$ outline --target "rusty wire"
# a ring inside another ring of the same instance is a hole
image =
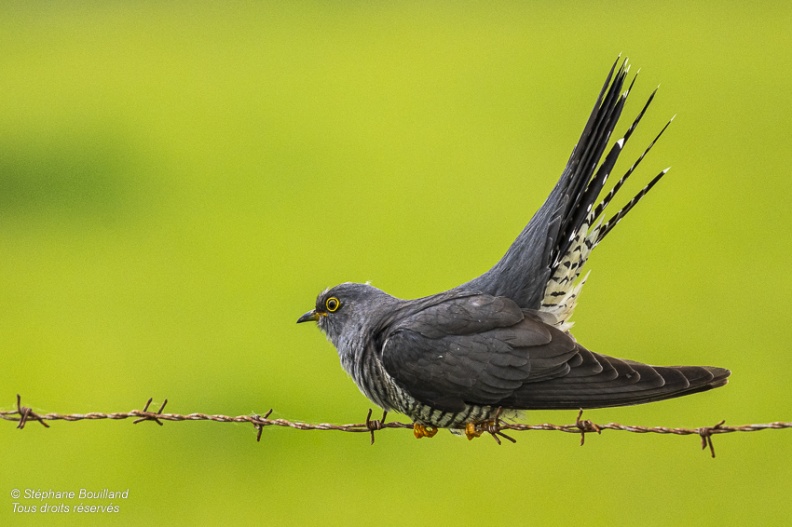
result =
[[[83,414],[37,413],[30,408],[21,404],[21,396],[17,395],[16,410],[0,411],[0,419],[18,422],[17,429],[23,429],[28,422],[36,421],[49,429],[48,421],[119,420],[134,418],[134,424],[150,420],[162,426],[164,421],[178,422],[187,421],[205,421],[229,423],[251,423],[257,430],[257,441],[260,441],[264,428],[269,426],[284,427],[300,430],[328,430],[357,433],[369,433],[373,444],[375,431],[392,428],[412,429],[414,424],[394,421],[385,422],[386,411],[380,420],[371,420],[373,410],[369,409],[365,422],[352,424],[307,423],[282,419],[270,419],[272,408],[263,415],[256,414],[233,416],[198,413],[182,414],[162,413],[168,402],[166,398],[156,412],[148,410],[153,400],[149,399],[142,410],[109,413],[93,412]],[[499,410],[493,419],[474,424],[476,436],[487,432],[500,444],[500,437],[516,443],[516,441],[502,431],[553,431],[580,434],[580,446],[584,444],[586,434],[595,433],[600,434],[605,430],[611,430],[644,434],[685,435],[698,435],[701,439],[702,450],[708,448],[714,459],[715,455],[712,436],[737,432],[751,432],[792,428],[792,422],[777,422],[728,426],[722,421],[714,425],[694,428],[647,427],[615,423],[599,424],[581,418],[584,410],[580,410],[575,423],[562,425],[550,424],[526,424],[501,421]]]

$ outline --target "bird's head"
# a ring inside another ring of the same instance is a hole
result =
[[[376,288],[367,284],[351,283],[345,283],[326,290],[318,295],[314,309],[304,314],[298,319],[297,323],[316,321],[319,327],[340,352],[352,340],[358,338],[392,312],[399,300]]]

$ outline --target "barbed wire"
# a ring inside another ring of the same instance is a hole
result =
[[[369,409],[365,422],[352,424],[308,423],[283,419],[270,419],[273,409],[268,410],[264,415],[257,414],[233,416],[199,413],[182,414],[162,413],[169,400],[165,399],[157,411],[148,410],[154,399],[149,398],[142,410],[135,409],[128,412],[92,412],[83,414],[37,413],[21,403],[21,396],[17,394],[16,409],[8,411],[0,411],[0,419],[18,422],[17,429],[23,429],[30,421],[36,421],[48,429],[48,421],[121,420],[134,418],[133,425],[145,421],[152,421],[162,426],[163,422],[204,421],[227,423],[251,423],[257,430],[257,441],[260,441],[264,428],[272,426],[303,430],[329,430],[356,433],[369,433],[373,445],[375,438],[375,432],[386,429],[413,429],[417,438],[434,436],[438,429],[431,427],[415,428],[414,424],[395,421],[385,422],[387,412],[383,412],[382,418],[377,420],[371,419],[373,410]],[[792,428],[792,422],[779,421],[770,423],[727,426],[723,420],[713,426],[692,428],[648,427],[615,423],[599,424],[582,419],[583,409],[579,411],[575,423],[562,425],[550,424],[527,424],[508,422],[500,419],[500,408],[493,419],[467,425],[465,432],[469,439],[488,433],[501,445],[501,437],[511,442],[517,442],[503,431],[555,431],[580,435],[580,446],[584,445],[586,434],[595,433],[600,434],[605,430],[610,430],[643,434],[655,434],[684,436],[695,435],[700,436],[702,449],[708,448],[713,459],[716,455],[711,437],[715,435],[739,432],[751,432]]]

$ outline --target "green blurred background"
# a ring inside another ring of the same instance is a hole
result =
[[[621,51],[642,71],[625,116],[631,119],[655,85],[662,84],[658,97],[627,151],[624,170],[672,114],[679,115],[622,198],[670,163],[671,173],[597,251],[576,317],[575,336],[593,350],[654,363],[701,363],[732,368],[732,383],[714,392],[638,407],[587,412],[589,419],[646,425],[695,426],[791,420],[789,383],[790,243],[792,93],[792,4],[719,2],[384,3],[203,4],[112,3],[94,4],[17,3],[0,9],[0,408],[11,410],[17,393],[38,412],[126,411],[168,398],[167,411],[244,414],[275,409],[273,417],[314,422],[361,422],[370,405],[341,370],[335,351],[315,328],[294,324],[323,288],[342,281],[368,281],[400,297],[422,296],[452,287],[481,273],[497,260],[550,191],[578,136],[609,67]],[[699,438],[605,433],[578,446],[578,436],[542,432],[517,434],[518,444],[498,446],[489,437],[472,442],[445,433],[417,442],[408,431],[382,431],[372,447],[366,435],[267,429],[258,444],[252,426],[209,423],[164,424],[99,421],[16,427],[0,421],[0,524],[343,524],[558,523],[658,525],[748,523],[782,524],[792,512],[792,431],[716,436],[717,460],[699,450]],[[11,490],[24,489],[130,489],[117,514],[13,514]],[[575,412],[529,412],[528,422],[572,423]]]

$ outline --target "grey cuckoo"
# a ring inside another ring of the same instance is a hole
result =
[[[549,196],[498,263],[483,275],[448,291],[415,300],[401,300],[367,284],[344,283],[319,294],[314,309],[300,317],[298,322],[315,321],[337,349],[342,365],[366,397],[386,411],[396,410],[412,418],[416,437],[433,436],[439,427],[465,431],[469,438],[480,434],[503,411],[539,409],[583,409],[638,404],[696,393],[725,385],[730,372],[724,368],[700,366],[654,366],[595,353],[580,345],[570,333],[570,318],[586,277],[580,273],[591,252],[668,170],[659,173],[618,211],[606,219],[605,209],[669,124],[664,127],[639,158],[606,193],[603,188],[619,156],[654,97],[653,93],[623,136],[607,147],[634,81],[625,89],[628,70],[627,61],[612,66],[581,136],[561,176]]]

